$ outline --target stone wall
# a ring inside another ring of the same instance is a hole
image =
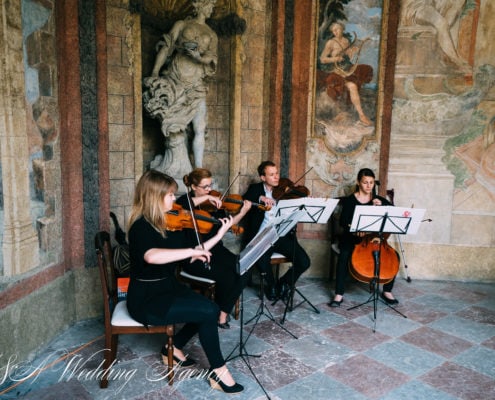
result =
[[[110,192],[110,208],[116,215],[123,228],[132,202],[135,183],[144,170],[142,159],[142,108],[141,104],[140,21],[139,15],[131,13],[127,4],[115,1],[107,3],[107,55],[108,77],[107,89],[108,93],[109,146]]]

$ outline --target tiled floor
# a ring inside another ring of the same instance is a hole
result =
[[[373,302],[352,310],[346,308],[368,301],[370,295],[366,286],[361,284],[350,284],[341,308],[327,308],[331,284],[326,281],[302,279],[297,288],[320,310],[317,315],[306,302],[289,313],[283,327],[261,315],[258,323],[245,325],[242,336],[243,350],[238,349],[241,337],[238,321],[233,321],[231,330],[221,332],[221,344],[225,357],[231,352],[233,357],[228,364],[236,380],[246,388],[236,399],[380,399],[390,400],[405,399],[495,399],[495,284],[398,280],[394,292],[401,302],[397,308],[407,319],[379,301],[375,325],[373,319]],[[195,341],[186,349],[199,363],[199,368],[178,370],[174,387],[169,387],[161,372],[165,371],[158,354],[163,338],[155,335],[121,336],[114,378],[107,389],[99,389],[96,374],[101,357],[103,327],[101,321],[81,322],[60,335],[29,366],[29,372],[18,371],[19,382],[4,382],[0,387],[0,398],[49,399],[221,399],[230,396],[210,389],[205,380],[195,376],[208,367],[201,349]],[[244,321],[248,321],[258,312],[260,303],[254,288],[244,290]],[[262,310],[273,314],[278,323],[285,309],[280,303]]]

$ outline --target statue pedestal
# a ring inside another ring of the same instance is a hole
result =
[[[187,134],[182,131],[176,133],[172,133],[166,137],[166,149],[163,156],[158,156],[151,162],[150,167],[166,174],[174,178],[178,185],[178,192],[184,192],[187,190],[183,182],[184,175],[189,174],[193,168],[189,158],[187,142]]]

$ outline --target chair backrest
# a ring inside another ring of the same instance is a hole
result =
[[[105,231],[100,231],[95,236],[95,247],[102,288],[103,299],[104,301],[105,321],[105,325],[110,324],[113,310],[118,301],[117,294],[117,280],[113,263],[113,253],[109,233]]]

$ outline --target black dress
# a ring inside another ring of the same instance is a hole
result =
[[[342,209],[339,223],[343,230],[342,238],[339,244],[340,253],[338,258],[336,272],[336,283],[335,294],[343,295],[345,290],[345,283],[348,273],[349,262],[356,244],[360,243],[361,238],[351,233],[350,228],[356,206],[361,205],[373,205],[372,199],[366,203],[360,203],[354,194],[354,193],[341,200]],[[393,287],[395,278],[390,282],[383,285],[383,290],[387,292],[391,291]],[[374,196],[382,202],[382,205],[391,205],[391,203],[386,199],[380,196]]]
[[[193,275],[215,280],[216,284],[215,295],[215,301],[223,312],[230,313],[241,293],[244,286],[244,281],[237,271],[238,256],[233,253],[223,245],[221,240],[209,251],[213,254],[210,260],[210,269],[205,268],[203,264],[199,262],[188,264],[184,264],[184,270]],[[183,195],[175,202],[185,209],[189,211],[189,204],[186,195]],[[214,226],[210,233],[204,235],[201,238],[203,242],[214,235],[217,231],[218,227]],[[212,217],[217,218],[226,217],[222,209],[220,212],[212,213]]]
[[[219,313],[218,306],[203,296],[196,293],[178,281],[175,274],[177,263],[158,264],[149,264],[144,260],[144,256],[147,251],[154,248],[170,249],[189,248],[193,245],[186,230],[171,232],[167,231],[165,238],[147,221],[142,217],[133,223],[129,230],[129,244],[131,263],[130,281],[127,298],[127,307],[130,314],[134,319],[145,325],[160,325],[180,323],[185,323],[184,327],[174,336],[174,346],[180,349],[197,333],[212,368],[218,368],[225,364],[220,348],[217,324]]]

